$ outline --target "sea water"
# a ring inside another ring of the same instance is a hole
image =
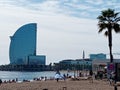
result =
[[[2,79],[2,81],[7,80],[8,81],[9,80],[16,79],[17,77],[18,81],[23,81],[24,79],[27,80],[33,80],[34,78],[47,77],[48,79],[52,77],[54,78],[54,77],[56,73],[55,71],[48,71],[34,72],[24,72],[10,71],[0,71],[0,79]],[[68,72],[66,71],[60,71],[61,74],[67,74]],[[70,75],[74,75],[73,72],[69,72],[69,74]]]

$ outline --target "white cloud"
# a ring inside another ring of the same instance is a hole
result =
[[[79,3],[79,0],[72,0],[72,3],[77,3],[75,4]]]
[[[79,4],[67,3],[67,5],[72,7],[73,8],[84,10],[90,9],[92,7],[87,5],[81,4]]]
[[[31,4],[30,7],[33,7],[35,9],[44,11],[48,11],[55,12],[59,9],[58,6],[58,1],[46,1],[46,2],[35,4]]]
[[[96,5],[100,5],[104,3],[104,0],[86,0],[85,2],[89,3],[90,4]]]

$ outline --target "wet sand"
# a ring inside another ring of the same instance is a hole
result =
[[[63,80],[61,80],[58,82],[55,80],[39,81],[27,82],[17,83],[13,83],[1,84],[0,89],[1,90],[114,90],[114,87],[110,85],[109,86],[109,82],[105,80],[94,80],[93,83],[88,80],[84,80],[74,81],[69,79],[65,81]],[[120,86],[119,85],[118,90],[120,90]]]

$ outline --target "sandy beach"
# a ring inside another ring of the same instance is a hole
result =
[[[58,82],[55,80],[39,81],[26,82],[18,83],[11,83],[1,84],[0,89],[1,90],[114,90],[114,87],[110,85],[109,86],[109,82],[105,80],[94,80],[94,82],[92,83],[88,80],[81,80],[77,81],[69,80],[69,79],[65,81],[63,80],[61,80]],[[118,87],[118,90],[120,90],[120,87]]]

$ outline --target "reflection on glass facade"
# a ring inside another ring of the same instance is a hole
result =
[[[9,54],[10,58],[10,64],[27,64],[28,57],[29,55],[33,55],[36,56],[36,40],[37,28],[37,24],[35,23],[29,23],[31,24],[27,24],[21,27],[15,32],[13,36],[10,37],[11,39]]]
[[[46,57],[45,55],[38,55],[36,56],[29,56],[29,60],[28,64],[31,65],[39,65],[37,64],[41,65],[45,65],[46,61],[45,63]]]

